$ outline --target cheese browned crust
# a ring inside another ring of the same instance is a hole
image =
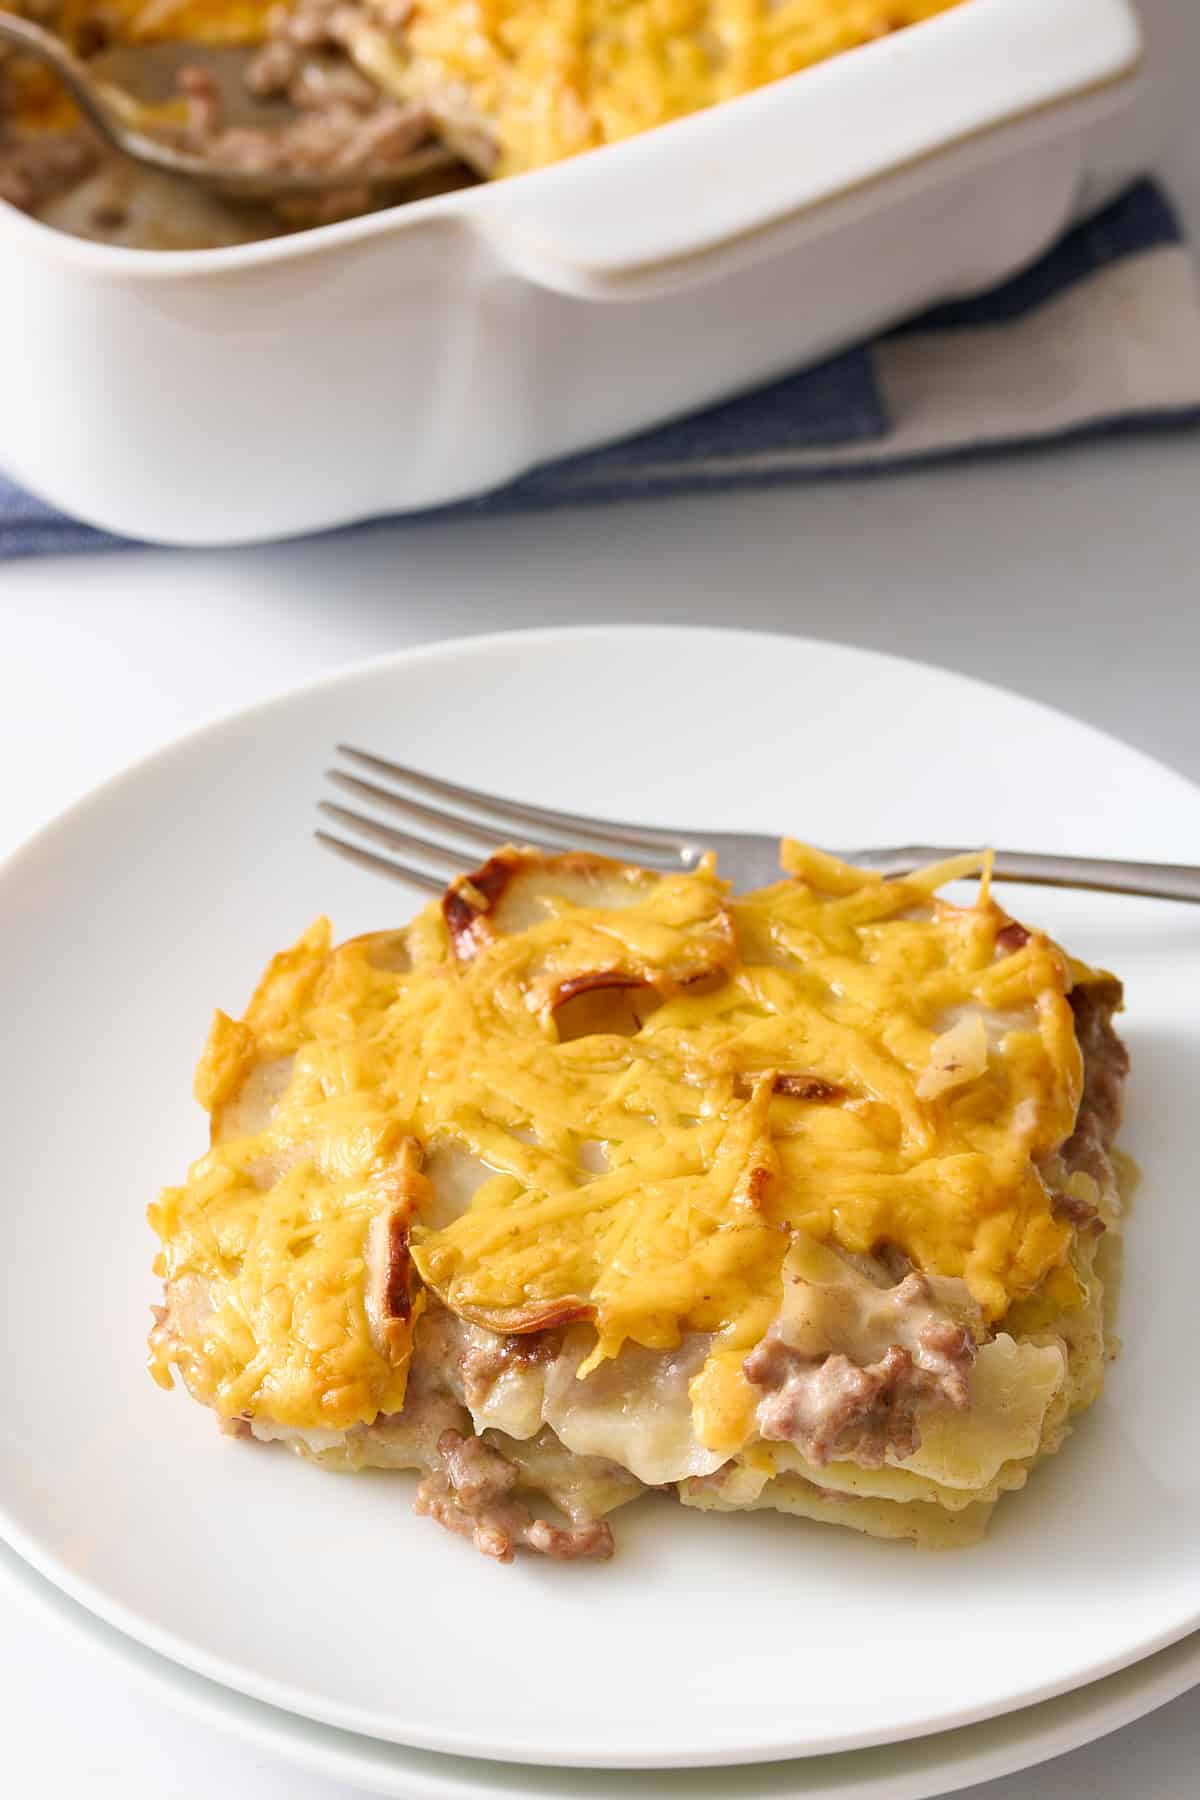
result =
[[[600,1515],[651,1486],[714,1510],[767,1505],[930,1544],[967,1542],[1100,1389],[1105,1355],[1102,1260],[1114,1253],[1121,1204],[1111,1153],[1126,1060],[1109,1022],[1121,990],[1000,910],[979,856],[892,882],[785,842],[785,879],[760,893],[733,898],[712,868],[666,876],[584,855],[503,851],[403,929],[334,946],[323,920],[271,963],[241,1021],[217,1014],[196,1080],[213,1125],[211,1150],[151,1208],[166,1296],[151,1338],[153,1373],[168,1386],[172,1366],[235,1434],[278,1439],[334,1465],[421,1468],[420,1509],[504,1560],[521,1544],[560,1557],[609,1553]],[[951,905],[937,889],[984,870],[974,905]],[[538,1494],[566,1518],[559,1525],[528,1510]]]

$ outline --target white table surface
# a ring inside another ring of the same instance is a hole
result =
[[[576,619],[720,622],[809,634],[903,652],[1001,683],[1098,723],[1200,780],[1200,439],[1186,437],[1109,444],[961,469],[782,492],[650,503],[611,510],[375,531],[306,545],[227,553],[135,552],[0,567],[0,853],[101,777],[195,723],[353,660],[435,638]],[[63,1792],[107,1800],[341,1800],[350,1792],[270,1759],[146,1696],[54,1629],[0,1571],[0,1703],[6,1790],[22,1800],[49,1800]],[[1075,1800],[1183,1800],[1200,1766],[1200,1690],[1100,1743],[1025,1775],[971,1789],[977,1800]],[[1177,144],[1166,170],[1200,244],[1200,134]]]

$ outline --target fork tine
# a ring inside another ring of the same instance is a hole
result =
[[[318,828],[314,833],[315,840],[334,853],[373,873],[381,874],[435,894],[442,894],[446,884],[427,873],[358,847]]]
[[[421,838],[326,800],[319,800],[318,810],[356,833],[382,845],[386,848],[427,860],[444,868],[448,876],[469,871],[472,859],[469,854],[456,853],[447,846]]]
[[[611,854],[648,862],[647,852],[654,852],[669,861],[669,866],[689,868],[700,858],[702,847],[660,830],[608,820],[602,820],[517,803],[477,790],[434,777],[346,744],[337,745],[338,753],[423,795],[464,805],[487,820],[498,820],[537,832],[550,831],[571,846],[601,849]],[[512,834],[497,830],[501,839]]]
[[[429,825],[439,834],[448,833],[482,846],[485,853],[495,853],[515,836],[501,821],[489,825],[454,812],[430,806],[405,795],[332,767],[325,772],[329,780],[353,794],[399,815],[405,822]],[[591,847],[588,832],[543,830],[533,831],[523,827],[518,833],[521,844],[551,852]],[[643,850],[638,852],[638,860],[647,866],[668,870],[680,868],[681,856]],[[629,849],[633,846],[614,845],[607,839],[598,839],[610,855],[614,848]]]
[[[403,795],[335,768],[326,771],[327,779],[343,789],[399,815],[409,822],[422,824],[463,837],[489,852],[497,848],[506,840],[496,829],[453,813],[429,806]],[[529,842],[540,848],[555,848],[553,844],[530,838]]]

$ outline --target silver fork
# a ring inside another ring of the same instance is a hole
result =
[[[751,834],[660,829],[522,804],[433,776],[342,743],[336,753],[353,767],[328,769],[327,779],[357,806],[321,799],[318,810],[340,828],[381,849],[371,849],[322,828],[314,834],[323,846],[369,870],[432,892],[441,892],[450,877],[467,871],[508,842],[549,850],[583,849],[667,872],[691,871],[707,851],[716,851],[722,873],[742,892],[779,880],[778,838]],[[1200,866],[1130,862],[1002,850],[995,853],[996,878],[1042,885],[1200,902]],[[961,853],[962,847],[912,846],[837,851],[843,859],[885,875],[900,875]]]

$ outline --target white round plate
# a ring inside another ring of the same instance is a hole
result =
[[[309,1775],[396,1800],[559,1800],[701,1800],[927,1800],[1033,1768],[1133,1724],[1200,1684],[1200,1633],[1083,1689],[985,1723],[885,1747],[736,1768],[643,1771],[559,1770],[428,1753],[337,1730],[236,1693],[164,1659],[89,1613],[0,1545],[0,1597],[17,1599],[139,1688],[208,1726],[297,1766]],[[1068,1765],[1040,1778],[1038,1794],[1076,1799],[1075,1771]]]
[[[928,669],[825,644],[703,631],[609,628],[470,640],[381,661],[255,709],[185,740],[99,790],[24,848],[0,872],[0,1090],[8,1096],[0,1297],[0,1524],[15,1549],[99,1616],[200,1674],[323,1723],[417,1747],[513,1761],[639,1768],[746,1762],[861,1748],[988,1719],[1106,1675],[1181,1638],[1200,1623],[1200,1390],[1190,1378],[1200,1211],[1197,1207],[1200,917],[1162,903],[1014,890],[1014,905],[1127,978],[1135,1075],[1126,1138],[1146,1176],[1128,1247],[1122,1322],[1126,1348],[1103,1399],[1062,1453],[1002,1507],[986,1545],[939,1558],[779,1516],[715,1517],[648,1501],[617,1519],[618,1558],[609,1566],[488,1565],[410,1511],[407,1477],[344,1478],[220,1438],[200,1408],[154,1389],[141,1368],[152,1247],[142,1207],[203,1145],[188,1079],[214,1003],[238,1009],[266,956],[324,909],[346,935],[403,917],[408,896],[328,858],[311,842],[312,807],[331,745],[346,737],[448,775],[565,807],[698,825],[791,830],[831,846],[930,839],[1187,859],[1200,847],[1200,795],[1188,783],[1096,733],[1013,697]]]

